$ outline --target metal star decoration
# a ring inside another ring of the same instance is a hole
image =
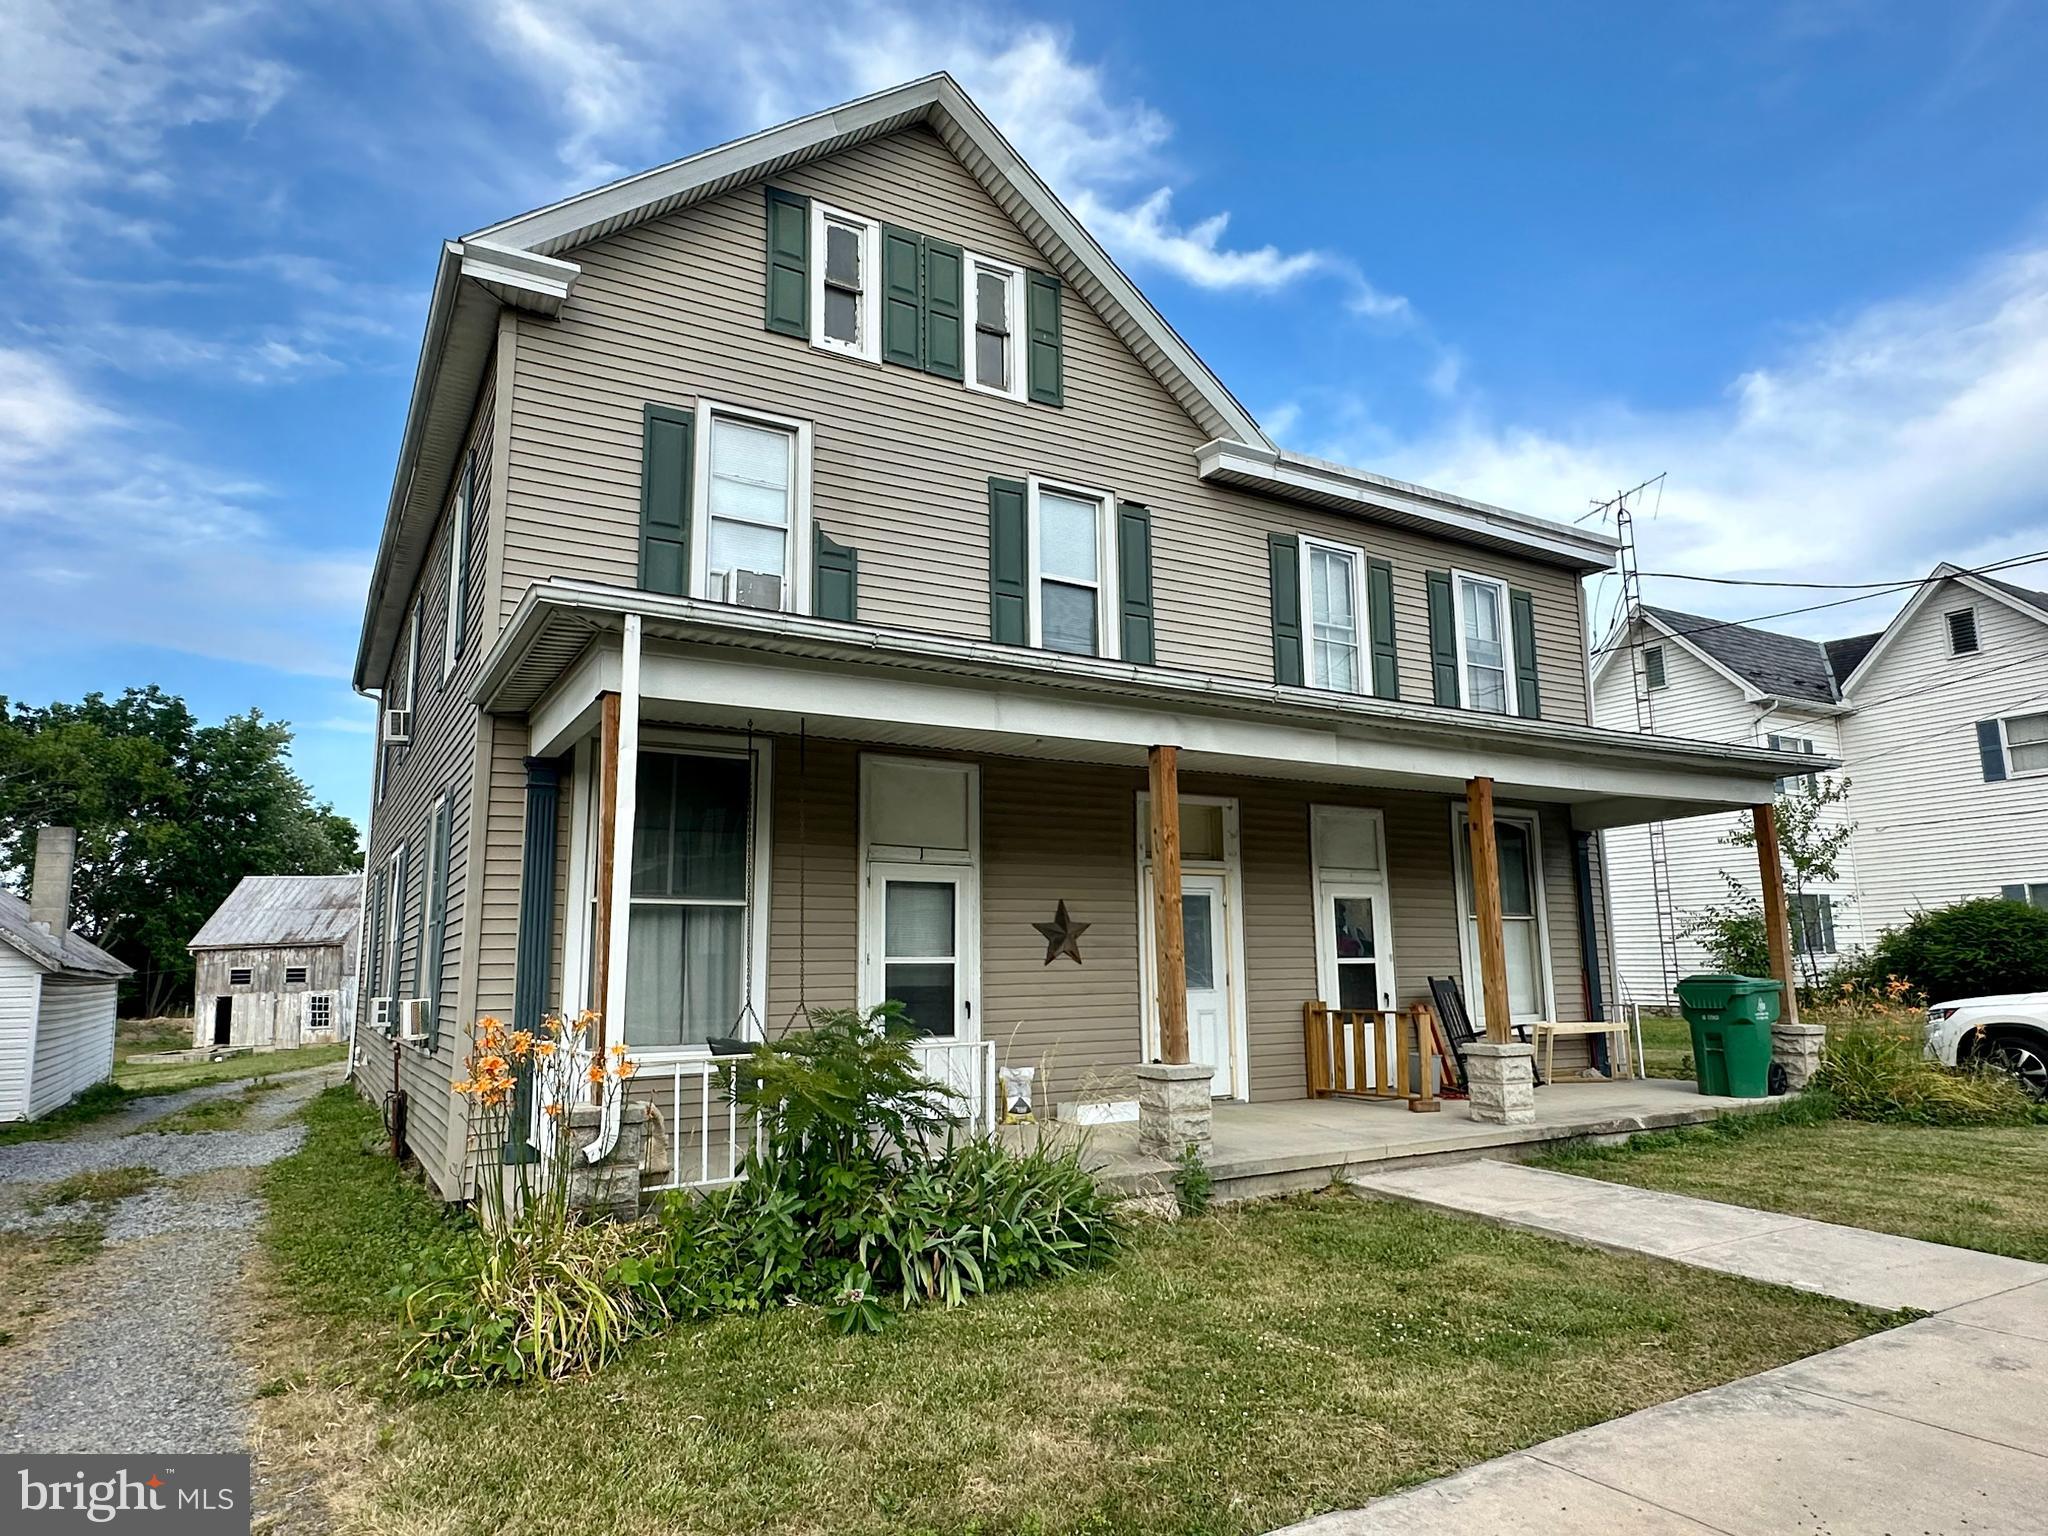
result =
[[[1078,965],[1082,960],[1077,940],[1092,924],[1085,922],[1076,922],[1071,919],[1065,901],[1061,900],[1057,905],[1054,921],[1047,923],[1034,923],[1034,928],[1047,940],[1047,950],[1044,964],[1049,965],[1062,954],[1069,955]]]

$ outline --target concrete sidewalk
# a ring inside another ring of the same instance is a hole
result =
[[[1648,1254],[1880,1306],[1918,1308],[1939,1314],[1824,1354],[1569,1435],[1356,1510],[1321,1517],[1287,1529],[1312,1536],[1377,1536],[1455,1530],[1537,1536],[1678,1536],[1682,1533],[1963,1536],[2037,1536],[2048,1524],[2039,1490],[2048,1485],[2048,1266],[1498,1163],[1478,1163],[1357,1178],[1364,1192],[1423,1203],[1618,1251]]]

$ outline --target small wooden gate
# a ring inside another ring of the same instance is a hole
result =
[[[1416,1005],[1405,1013],[1399,1010],[1330,1008],[1317,1000],[1303,1005],[1308,1093],[1313,1099],[1337,1096],[1404,1100],[1413,1112],[1437,1111],[1441,1102],[1435,1096],[1437,1054],[1434,1028],[1425,1005]]]

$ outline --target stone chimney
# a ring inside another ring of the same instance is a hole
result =
[[[75,828],[46,826],[38,830],[30,902],[30,918],[51,934],[60,935],[67,931],[77,840]]]

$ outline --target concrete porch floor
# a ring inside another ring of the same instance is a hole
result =
[[[1779,1101],[1703,1096],[1690,1081],[1652,1079],[1554,1085],[1537,1090],[1535,1122],[1512,1127],[1475,1122],[1465,1101],[1449,1100],[1435,1113],[1413,1113],[1400,1101],[1333,1099],[1218,1104],[1209,1161],[1215,1199],[1234,1200],[1322,1187],[1350,1173],[1486,1157],[1532,1156],[1554,1142],[1581,1137],[1620,1139],[1641,1131],[1703,1122],[1727,1113],[1752,1112]],[[1087,1163],[1109,1187],[1135,1195],[1167,1188],[1170,1165],[1137,1154],[1134,1122],[1085,1127],[1055,1122],[1005,1128],[1013,1145],[1030,1145],[1041,1132],[1062,1145],[1079,1138]]]

